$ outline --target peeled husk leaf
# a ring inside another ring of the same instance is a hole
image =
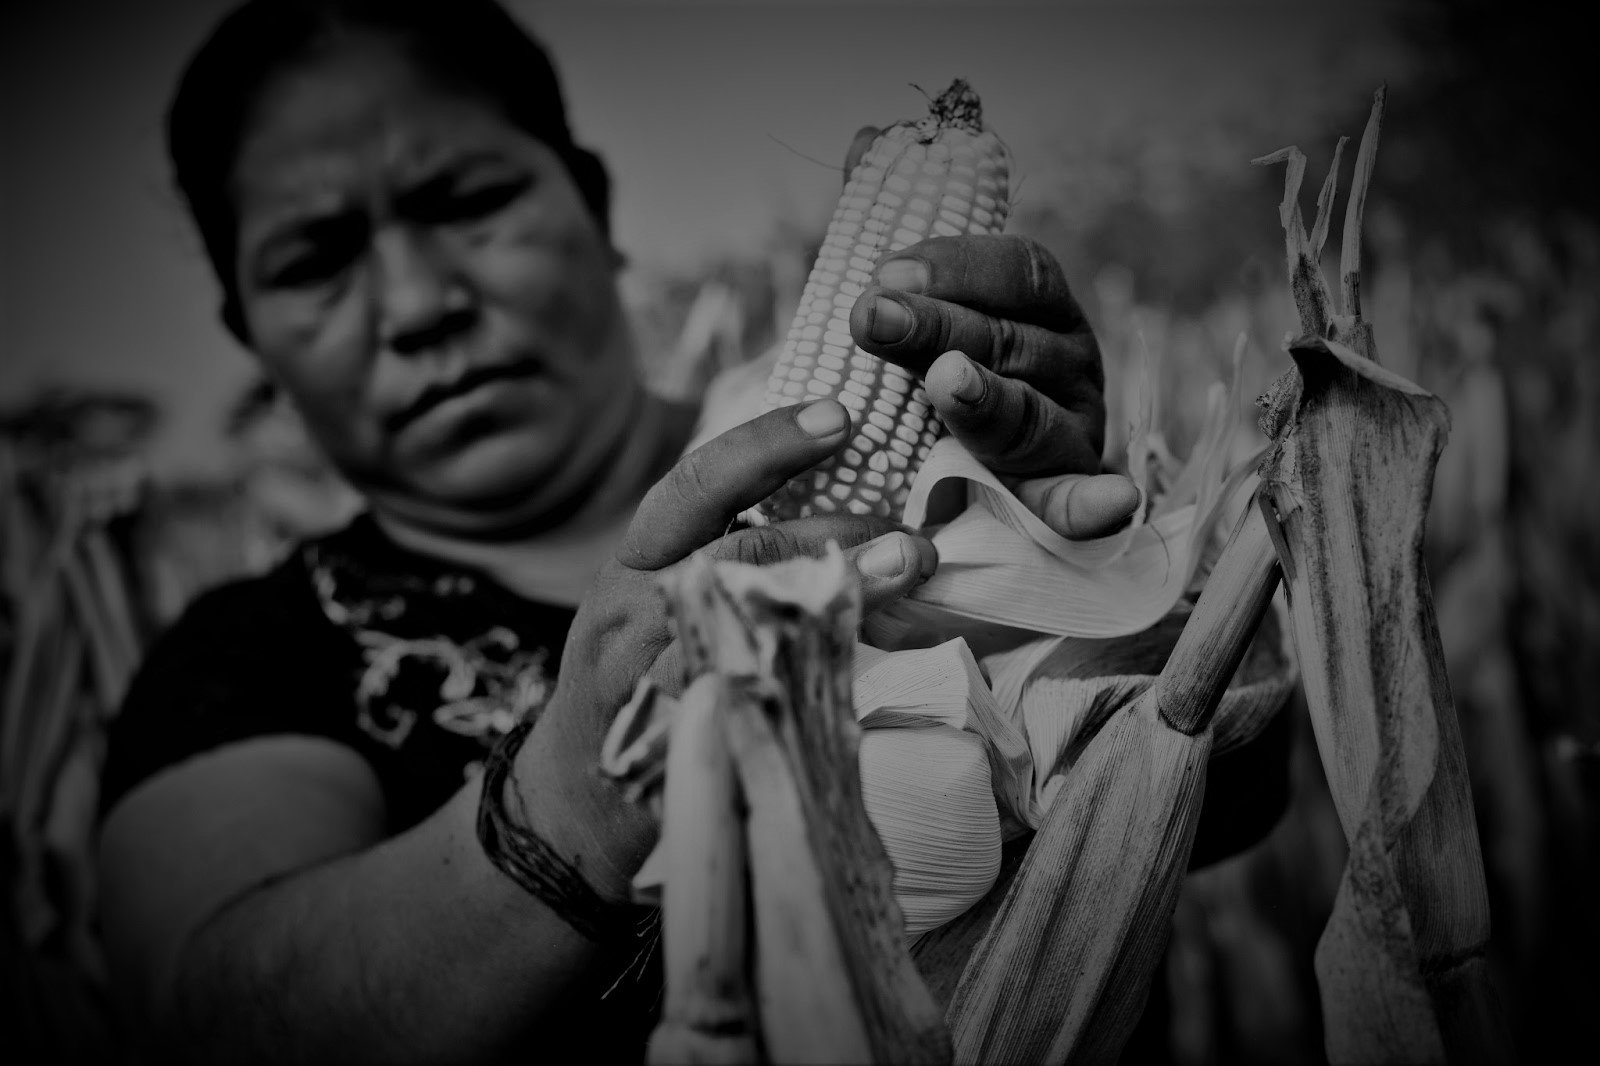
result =
[[[999,871],[1002,839],[984,742],[976,734],[933,723],[926,726],[863,730],[860,755],[863,802],[894,869],[894,895],[904,917],[906,935],[911,937],[950,921],[982,898],[992,887]]]
[[[1229,470],[1229,450],[1241,420],[1240,375],[1244,351],[1242,340],[1234,355],[1231,383],[1213,385],[1200,438],[1188,461],[1175,471],[1165,469],[1153,405],[1133,431],[1129,454],[1138,460],[1131,469],[1146,501],[1128,528],[1100,539],[1068,540],[1052,530],[952,436],[938,441],[914,481],[903,520],[914,528],[927,522],[929,500],[942,481],[964,482],[969,504],[955,519],[931,532],[941,560],[937,573],[903,600],[873,614],[864,624],[865,641],[879,648],[921,647],[960,635],[982,656],[1042,636],[1106,638],[1135,634],[1149,628],[1175,609],[1194,583],[1204,551],[1226,511],[1225,504],[1250,479],[1250,463]]]

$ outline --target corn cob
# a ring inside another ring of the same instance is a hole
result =
[[[852,340],[848,319],[855,301],[866,289],[879,258],[930,237],[999,233],[1009,210],[1009,153],[996,135],[983,126],[979,101],[966,81],[957,79],[931,103],[929,114],[917,122],[899,122],[882,131],[852,170],[806,285],[781,356],[769,380],[763,411],[818,398],[835,398],[851,411],[856,435],[841,453],[793,480],[743,517],[756,524],[840,510],[899,518],[914,475],[943,429],[924,391],[908,371],[861,350]]]

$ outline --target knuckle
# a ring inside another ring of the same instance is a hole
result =
[[[1038,240],[1030,237],[1018,237],[1028,291],[1033,294],[1055,296],[1059,294],[1063,276],[1058,262],[1053,254]]]
[[[1003,464],[1007,472],[1021,473],[1027,471],[1034,454],[1038,449],[1045,431],[1046,415],[1040,395],[1033,388],[1020,389],[1020,397],[1015,405],[1016,418],[1013,425],[997,427],[1002,435],[996,457],[997,463]]]
[[[778,526],[767,526],[746,530],[731,539],[732,560],[753,565],[763,565],[789,558],[798,553],[798,546],[792,534]]]
[[[1008,318],[995,316],[986,316],[987,330],[987,339],[989,358],[984,359],[980,356],[973,356],[1002,375],[1009,376],[1014,375],[1018,363],[1023,362],[1023,335],[1017,323]]]
[[[691,452],[685,456],[674,466],[668,482],[677,501],[690,507],[702,506],[710,494],[710,474],[706,450],[702,448]]]

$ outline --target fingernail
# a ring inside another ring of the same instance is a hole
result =
[[[868,327],[869,339],[879,343],[892,343],[903,339],[909,331],[911,320],[910,312],[897,301],[879,296],[873,301],[872,314]]]
[[[1129,478],[1115,474],[1090,477],[1083,485],[1084,489],[1090,492],[1096,505],[1108,513],[1122,515],[1132,514],[1140,500],[1138,486]]]
[[[890,533],[869,543],[858,561],[858,567],[865,575],[885,579],[892,579],[900,576],[906,566],[903,535]]]
[[[819,400],[803,407],[795,416],[795,422],[806,434],[814,438],[825,438],[843,431],[849,423],[847,412],[840,404],[832,400]]]
[[[954,354],[960,357],[960,371],[952,390],[953,397],[966,404],[975,404],[981,400],[985,393],[985,383],[982,375],[971,361],[963,353],[955,352]]]
[[[876,270],[876,280],[882,287],[913,293],[925,292],[929,279],[926,265],[919,260],[911,258],[895,258],[882,263]]]

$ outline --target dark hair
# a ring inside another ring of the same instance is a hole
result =
[[[351,31],[377,31],[391,35],[418,63],[475,91],[500,108],[506,119],[547,145],[562,159],[600,228],[609,236],[609,179],[601,159],[572,141],[558,76],[543,46],[493,0],[247,0],[219,24],[186,67],[166,117],[167,146],[177,185],[191,212],[224,295],[223,318],[232,332],[245,339],[234,274],[237,220],[229,185],[244,129],[258,93],[273,74]]]

